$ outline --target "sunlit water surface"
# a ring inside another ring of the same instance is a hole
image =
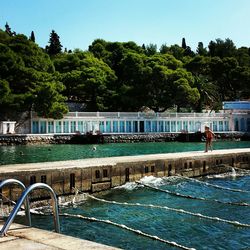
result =
[[[211,220],[185,214],[178,210],[179,212],[170,211],[165,209],[150,207],[144,207],[140,205],[134,206],[129,206],[126,204],[114,204],[106,203],[89,198],[80,204],[73,204],[59,209],[61,213],[77,214],[89,217],[93,217],[112,221],[149,234],[154,235],[166,240],[175,242],[184,246],[199,249],[250,249],[250,227],[244,227],[233,225],[220,221]],[[250,176],[248,175],[235,177],[233,171],[232,173],[205,178],[200,180],[225,187],[244,190],[248,190],[248,193],[235,192],[217,189],[207,185],[178,177],[159,178],[151,177],[144,177],[143,182],[152,186],[166,190],[169,190],[198,197],[205,197],[211,201],[192,200],[187,198],[177,197],[139,185],[135,183],[128,183],[121,187],[100,194],[96,196],[102,199],[124,203],[150,204],[180,209],[214,217],[235,221],[246,224],[250,224],[250,207],[222,204],[214,202],[215,199],[226,202],[241,202],[250,203]],[[76,218],[60,217],[62,233],[68,235],[126,249],[177,249],[177,248],[153,239],[148,238],[118,227],[101,222],[93,222]],[[34,225],[41,228],[53,230],[52,216],[43,216],[35,215],[32,221]]]
[[[49,161],[70,160],[79,159],[94,158],[118,156],[135,155],[178,152],[195,151],[204,150],[204,143],[191,143],[169,142],[158,143],[133,143],[123,144],[119,143],[115,144],[82,145],[44,145],[10,146],[0,146],[0,165],[20,163],[44,162]],[[214,149],[248,148],[250,148],[250,141],[240,142],[229,141],[225,142],[214,142]],[[94,146],[97,150],[92,150]]]

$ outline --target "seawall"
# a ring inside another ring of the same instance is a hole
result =
[[[16,178],[23,182],[26,186],[38,182],[44,182],[51,186],[59,196],[64,196],[73,195],[77,189],[83,192],[96,192],[105,190],[125,184],[126,182],[139,181],[142,177],[151,175],[158,177],[180,175],[190,177],[195,177],[230,171],[232,167],[250,169],[250,148],[244,149],[216,150],[208,153],[200,152],[191,152],[147,155],[114,157],[108,158],[99,158],[79,160],[37,163],[5,165],[0,166],[0,180],[11,178]],[[15,200],[19,197],[21,190],[15,186],[3,188],[2,194],[9,199]],[[43,199],[49,195],[44,191],[35,191],[31,197],[35,199]]]
[[[200,141],[203,134],[199,133],[149,133],[147,134],[113,134],[95,135],[93,136],[89,135],[67,134],[28,134],[16,134],[0,135],[0,145],[16,145],[39,144],[79,144],[90,143],[94,144],[99,143],[124,143],[147,142],[155,142],[178,141]],[[229,133],[216,133],[217,140],[250,140],[250,134],[238,132],[233,132]]]

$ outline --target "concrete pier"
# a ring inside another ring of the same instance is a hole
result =
[[[0,238],[0,250],[9,250],[11,249],[20,250],[26,249],[25,250],[69,250],[75,249],[74,250],[88,249],[97,250],[114,250],[119,249],[112,247],[97,243],[68,236],[52,232],[26,226],[18,224],[12,224],[8,232],[8,236]],[[0,220],[0,226],[1,228],[4,222]]]
[[[243,149],[217,150],[206,153],[200,151],[194,152],[175,153],[117,157],[105,158],[99,158],[79,160],[37,163],[4,165],[0,166],[0,180],[4,180],[10,178],[14,178],[20,180],[27,186],[37,182],[44,182],[51,186],[55,191],[57,195],[63,197],[73,195],[76,189],[85,192],[96,192],[108,189],[125,184],[127,182],[140,180],[142,177],[151,175],[158,177],[180,175],[191,177],[196,177],[211,174],[220,173],[231,171],[232,167],[250,169],[250,147]],[[13,224],[8,232],[8,237],[0,238],[0,249],[66,249],[115,249],[115,248],[46,231],[27,227],[22,225]],[[1,190],[4,201],[12,200],[17,200],[21,193],[20,189],[14,185],[5,187]],[[37,190],[31,194],[33,199],[44,199],[48,197],[47,193],[41,190]]]
[[[175,153],[117,157],[105,158],[97,158],[78,160],[37,163],[5,165],[0,166],[0,180],[11,178],[16,178],[23,182],[26,186],[38,182],[44,182],[51,186],[55,191],[57,195],[67,195],[74,194],[75,188],[83,192],[95,192],[109,189],[110,188],[122,185],[130,181],[136,181],[145,176],[152,175],[158,177],[180,175],[191,177],[195,177],[228,171],[231,167],[246,168],[250,168],[250,148],[243,149],[217,150],[206,153],[200,151],[192,152]],[[18,197],[20,192],[19,188],[12,186],[11,188],[7,187],[2,190],[4,196],[14,200]],[[48,195],[42,191],[35,191],[32,196],[34,198],[42,198]]]

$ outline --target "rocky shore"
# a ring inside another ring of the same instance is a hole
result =
[[[202,133],[189,134],[177,133],[157,133],[153,134],[133,134],[101,135],[94,137],[94,135],[87,135],[89,136],[81,135],[36,135],[32,134],[22,135],[0,135],[0,145],[16,145],[39,144],[84,144],[107,143],[125,143],[148,142],[156,142],[179,141],[185,142],[192,141],[202,141],[204,138]],[[235,132],[233,133],[216,133],[216,140],[223,140],[221,141],[230,140],[250,140],[250,134],[244,133]]]

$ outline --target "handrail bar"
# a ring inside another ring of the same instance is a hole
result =
[[[21,196],[18,200],[17,203],[13,209],[7,220],[2,228],[0,232],[0,237],[5,236],[9,228],[18,212],[21,206],[26,198],[30,192],[37,188],[46,189],[50,192],[52,200],[53,216],[55,231],[58,233],[60,233],[60,226],[58,208],[58,204],[56,195],[54,191],[51,187],[44,183],[35,183],[30,186],[23,192]]]
[[[0,189],[2,189],[5,185],[12,184],[16,184],[20,186],[23,190],[23,192],[26,188],[26,186],[20,181],[16,179],[7,179],[0,182]],[[29,199],[27,195],[25,202],[25,213],[27,222],[29,226],[31,226],[31,222],[30,209]]]

